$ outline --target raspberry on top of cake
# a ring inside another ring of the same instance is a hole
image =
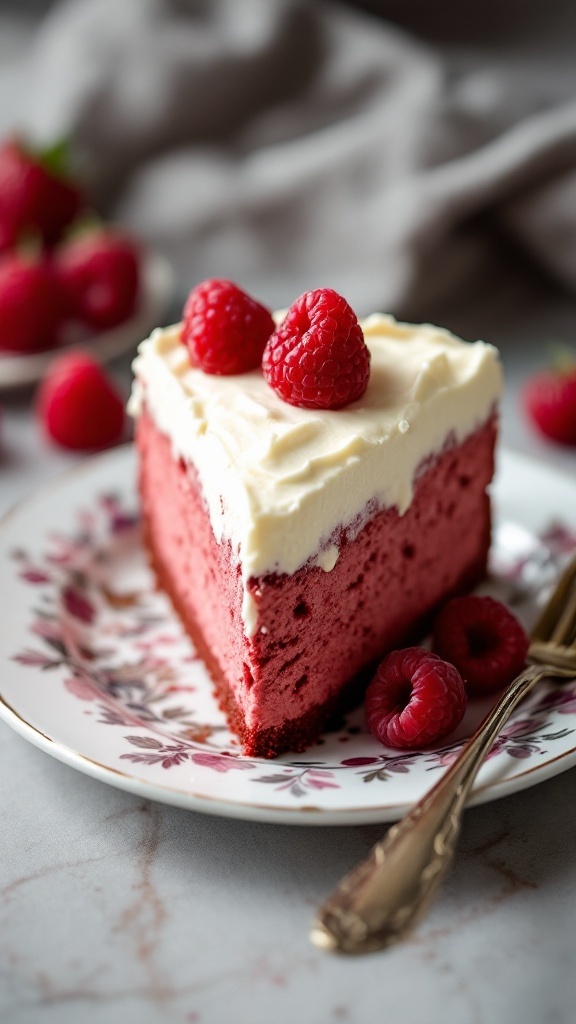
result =
[[[497,405],[503,385],[497,349],[482,342],[466,343],[436,326],[397,323],[390,315],[375,314],[360,322],[370,359],[369,379],[361,396],[340,409],[304,408],[283,399],[258,368],[228,376],[213,375],[193,365],[179,325],[156,331],[139,346],[130,410],[138,419],[137,439],[141,457],[140,482],[148,540],[157,574],[207,660],[231,724],[249,753],[270,756],[284,749],[301,749],[316,737],[347,682],[364,667],[413,633],[442,600],[473,585],[484,574],[490,537],[490,509],[486,489],[492,477]],[[281,328],[286,314],[275,314]]]

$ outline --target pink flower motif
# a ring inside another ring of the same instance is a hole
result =
[[[44,654],[32,650],[28,650],[14,656],[12,660],[23,665],[44,668],[51,665],[57,664]]]
[[[306,780],[308,786],[320,790],[327,788],[340,788],[338,784],[325,778],[319,778],[319,774],[326,775],[332,774],[327,772],[323,773],[309,771]],[[310,777],[314,774],[315,777]]]
[[[190,755],[190,760],[199,765],[210,768],[219,772],[226,772],[233,769],[245,769],[255,767],[252,763],[229,756],[210,753],[198,752]]]
[[[92,685],[86,680],[79,677],[70,677],[65,680],[64,684],[67,690],[79,699],[89,701],[95,700],[97,696]]]
[[[92,624],[95,617],[95,611],[92,605],[79,591],[69,585],[64,590],[62,596],[66,610],[74,617],[87,624]]]
[[[116,513],[120,507],[118,495],[111,493],[104,493],[99,496],[99,503],[100,507],[108,512]]]
[[[50,577],[45,573],[39,570],[33,569],[28,569],[19,574],[21,579],[33,584],[42,584],[50,582]]]
[[[118,495],[114,494],[106,494],[100,496],[99,501],[100,507],[104,510],[108,517],[110,530],[113,534],[119,533],[132,528],[137,524],[138,520],[137,516],[122,509],[121,501]]]
[[[507,747],[507,753],[511,756],[517,759],[522,759],[530,757],[536,750],[530,745],[518,745]]]
[[[517,721],[511,723],[504,728],[501,733],[499,739],[502,740],[516,736],[522,735],[533,732],[535,728],[535,723],[533,719],[526,719]]]
[[[440,755],[438,759],[438,763],[443,766],[449,766],[455,761],[458,756],[460,752],[460,748],[456,749],[447,751]]]
[[[111,524],[112,533],[119,533],[133,528],[137,524],[138,520],[136,516],[125,514],[114,515]]]
[[[72,556],[70,553],[64,552],[65,553],[47,555],[46,560],[49,564],[60,567],[65,566],[71,561]]]
[[[39,619],[32,625],[31,630],[36,635],[48,640],[53,640],[62,641],[62,636],[60,628],[53,622],[43,619]]]
[[[574,695],[571,699],[564,702],[557,707],[558,712],[561,714],[572,714],[576,713],[576,698]]]
[[[540,539],[555,553],[559,554],[570,553],[576,546],[576,532],[559,522],[554,522],[540,535]]]

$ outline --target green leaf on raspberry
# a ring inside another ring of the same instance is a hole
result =
[[[70,141],[66,138],[62,138],[55,141],[43,148],[36,150],[33,154],[44,169],[54,176],[68,181],[74,177],[70,170],[71,161],[70,156]]]
[[[552,367],[560,374],[573,374],[576,370],[576,350],[572,347],[564,342],[555,342],[549,346],[551,357]]]

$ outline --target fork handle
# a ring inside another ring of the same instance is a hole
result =
[[[540,680],[551,673],[540,666],[532,666],[516,678],[505,691],[447,771],[402,820],[391,828],[385,837],[374,846],[369,856],[340,882],[334,893],[321,907],[313,925],[311,937],[315,944],[334,951],[357,954],[377,950],[394,944],[404,938],[430,906],[451,861],[467,796],[477,773],[498,734],[517,705]]]

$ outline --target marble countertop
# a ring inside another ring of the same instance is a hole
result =
[[[382,833],[384,827],[292,828],[217,819],[151,803],[98,783],[49,758],[0,723],[0,1020],[5,1024],[245,1024],[362,1024],[374,1020],[421,1024],[570,1024],[576,1017],[574,922],[576,915],[576,769],[508,799],[467,811],[456,864],[430,917],[410,941],[393,951],[360,959],[341,959],[315,950],[307,940],[311,916],[319,901]],[[576,322],[576,303],[554,296],[533,296],[529,311],[511,294],[483,334],[502,345],[509,383],[504,411],[504,443],[555,461],[568,472],[576,473],[576,455],[549,448],[531,436],[518,412],[518,389],[525,374],[542,359],[543,336],[572,340]],[[0,512],[73,460],[54,451],[39,439],[26,398],[0,399],[3,406],[3,456],[0,465]],[[482,313],[462,310],[446,323],[470,337]],[[121,365],[116,372],[127,381],[128,368]]]

